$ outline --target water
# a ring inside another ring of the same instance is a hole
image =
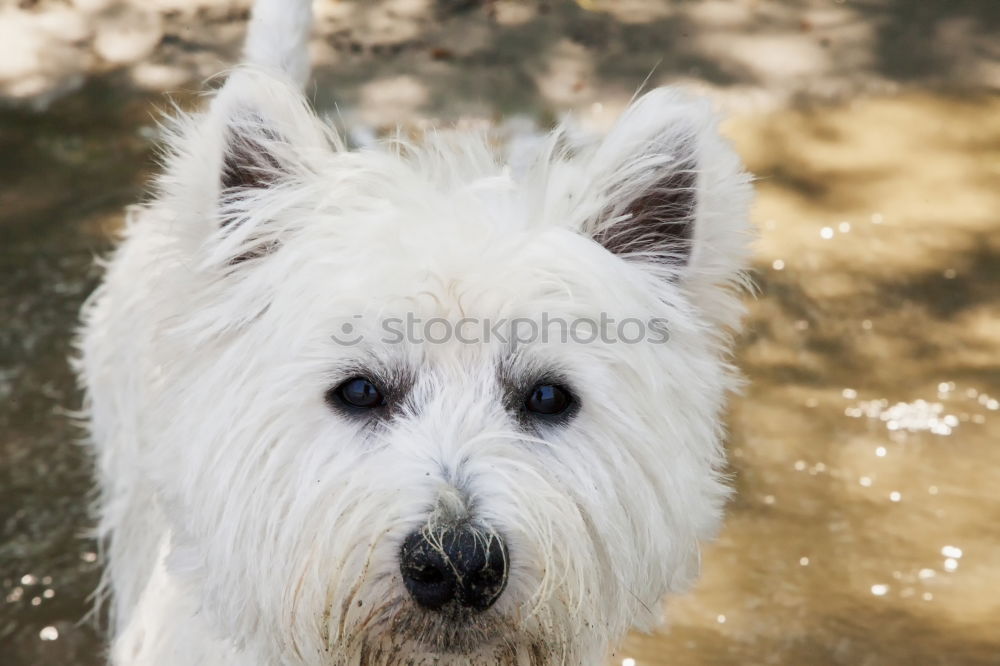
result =
[[[705,551],[702,579],[695,594],[674,602],[671,632],[631,639],[620,654],[642,664],[700,665],[707,664],[1000,664],[1000,524],[1000,403],[1000,258],[997,179],[1000,154],[1000,99],[909,95],[898,98],[857,102],[849,106],[738,119],[729,128],[760,182],[755,216],[762,229],[757,262],[761,296],[751,304],[750,324],[738,357],[753,383],[731,411],[731,459],[738,491],[720,541]]]
[[[0,662],[5,666],[86,665],[99,663],[100,645],[90,625],[77,625],[89,608],[87,598],[99,579],[94,543],[86,539],[90,465],[66,410],[78,405],[78,396],[66,360],[70,350],[70,337],[81,301],[97,282],[92,258],[109,246],[106,233],[120,223],[124,205],[140,197],[142,165],[148,163],[149,144],[137,131],[148,118],[148,106],[140,100],[121,96],[117,87],[96,84],[41,115],[10,111],[0,114],[0,210],[0,310],[5,314],[0,331],[0,595]]]
[[[756,263],[759,296],[750,301],[749,331],[740,342],[739,361],[752,382],[730,411],[732,471],[737,492],[720,540],[704,550],[702,579],[694,593],[669,604],[670,630],[629,639],[612,662],[643,665],[1000,665],[1000,410],[1000,218],[1000,172],[1000,98],[909,94],[846,105],[739,117],[726,127],[760,181],[755,218],[761,230]],[[101,643],[89,624],[80,624],[98,576],[86,512],[90,469],[65,410],[79,399],[65,363],[77,308],[95,282],[91,257],[104,249],[151,166],[150,99],[130,94],[112,80],[94,83],[40,115],[8,111],[0,114],[0,275],[0,304],[5,315],[0,334],[0,659],[4,666],[100,665]]]

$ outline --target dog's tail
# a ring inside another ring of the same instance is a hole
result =
[[[284,74],[303,88],[310,74],[310,64],[308,45],[312,22],[312,0],[255,0],[245,46],[244,61],[249,64]]]

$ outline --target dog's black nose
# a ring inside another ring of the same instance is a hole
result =
[[[507,547],[498,535],[476,529],[467,524],[439,530],[420,530],[409,535],[403,543],[400,554],[400,569],[405,587],[416,603],[429,610],[437,610],[455,600],[461,607],[483,612],[494,604],[506,586],[509,565]]]

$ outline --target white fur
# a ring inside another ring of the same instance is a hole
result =
[[[698,542],[715,534],[725,499],[720,411],[737,378],[727,362],[728,342],[742,312],[738,297],[747,253],[749,182],[704,103],[671,90],[655,90],[636,102],[607,137],[567,147],[559,131],[541,147],[533,167],[515,179],[482,137],[439,133],[417,147],[390,142],[374,150],[348,153],[312,113],[297,90],[305,75],[293,50],[255,45],[252,31],[247,55],[264,69],[236,71],[204,114],[179,119],[154,202],[134,211],[102,285],[85,306],[78,370],[88,396],[89,424],[99,469],[101,535],[106,545],[106,590],[113,600],[113,665],[118,666],[288,666],[423,664],[600,664],[629,628],[655,625],[662,596],[683,589],[698,571]],[[442,512],[472,514],[504,535],[511,553],[510,583],[498,603],[465,630],[470,638],[462,654],[435,654],[433,632],[442,628],[413,607],[399,579],[398,552],[405,535]],[[427,318],[576,317],[662,317],[671,323],[669,344],[528,344],[513,353],[506,344],[386,345],[375,329],[380,318],[409,313]],[[683,266],[612,254],[591,239],[617,201],[651,186],[649,173],[688,146],[700,169],[690,261]],[[333,412],[322,400],[326,390],[357,365],[405,369],[413,378],[408,411],[383,428],[368,428]],[[580,398],[581,410],[567,425],[528,434],[503,408],[498,366],[514,374],[554,368],[565,374]],[[218,188],[228,136],[251,137],[278,159],[273,186],[223,195]],[[360,346],[340,346],[329,337],[354,314],[367,337]],[[300,14],[290,29],[304,41]],[[274,0],[254,20],[277,11]],[[248,250],[260,256],[233,264]]]
[[[249,26],[244,55],[244,62],[286,75],[301,88],[305,85],[310,73],[310,66],[307,45],[312,23],[312,0],[257,0]]]

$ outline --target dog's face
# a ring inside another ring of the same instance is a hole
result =
[[[655,624],[660,597],[683,587],[697,570],[698,542],[715,531],[726,492],[721,482],[720,408],[734,381],[723,354],[740,309],[731,287],[744,263],[748,182],[703,105],[658,90],[639,101],[604,140],[571,144],[562,133],[540,143],[532,166],[520,175],[507,172],[478,137],[432,137],[422,147],[356,153],[335,150],[293,91],[261,77],[238,73],[216,100],[210,113],[180,134],[157,208],[167,224],[185,225],[163,249],[164,280],[170,282],[160,379],[162,453],[153,474],[174,530],[170,568],[195,592],[221,635],[277,664],[597,664],[630,626]]]

